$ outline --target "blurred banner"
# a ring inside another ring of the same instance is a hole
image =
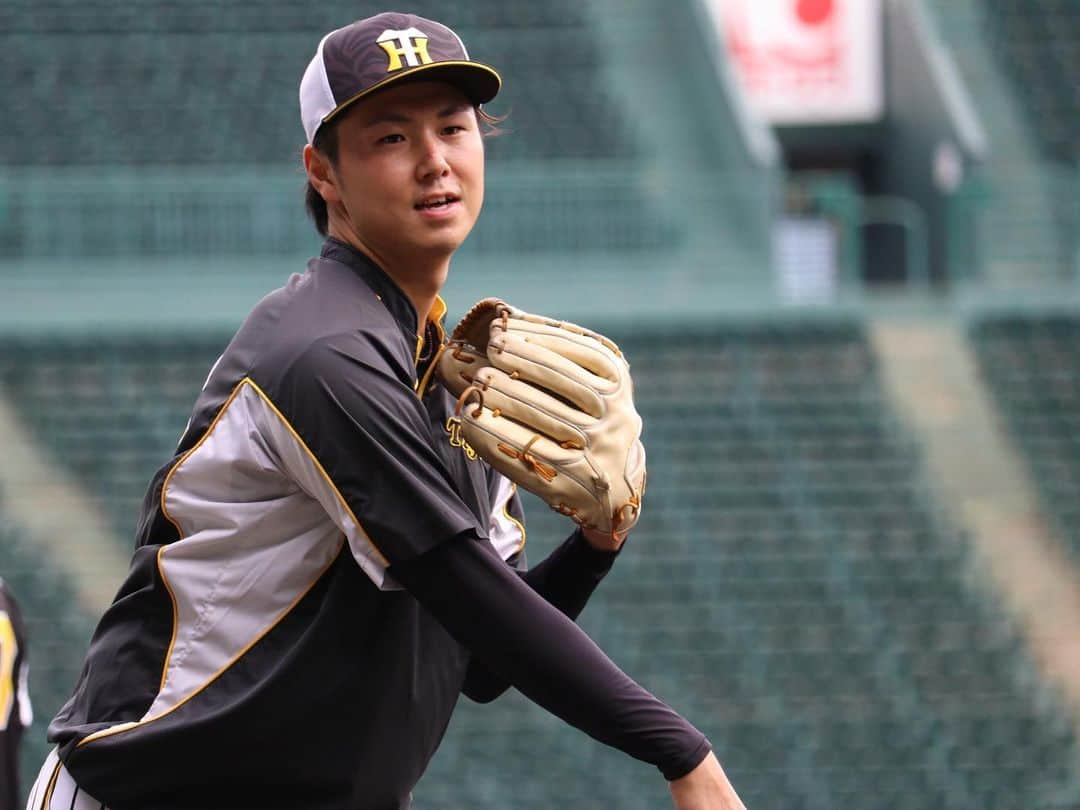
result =
[[[880,0],[708,0],[715,20],[722,26],[726,45],[744,89],[755,109],[770,123],[788,125],[863,123],[878,120],[883,112],[881,10]]]

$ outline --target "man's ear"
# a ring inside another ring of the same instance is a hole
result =
[[[310,183],[328,204],[342,202],[338,190],[336,174],[328,158],[309,144],[304,146],[303,155],[303,160],[306,172]]]

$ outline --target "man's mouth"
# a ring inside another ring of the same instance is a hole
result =
[[[414,206],[417,210],[434,209],[443,208],[452,203],[457,202],[459,198],[451,194],[448,194],[430,198],[418,203]]]

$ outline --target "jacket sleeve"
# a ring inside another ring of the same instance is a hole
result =
[[[317,499],[345,535],[360,566],[377,585],[384,588],[398,587],[385,576],[388,565],[413,558],[466,531],[487,538],[487,530],[460,497],[448,468],[432,444],[427,415],[412,386],[381,354],[384,350],[377,339],[358,333],[329,337],[312,345],[273,381],[273,406],[283,419],[265,419],[260,436],[272,445],[276,458],[294,481]]]

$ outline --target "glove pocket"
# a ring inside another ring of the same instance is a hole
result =
[[[448,391],[459,397],[473,381],[474,377],[487,363],[487,357],[467,344],[452,342],[440,348],[436,362],[436,375]]]

